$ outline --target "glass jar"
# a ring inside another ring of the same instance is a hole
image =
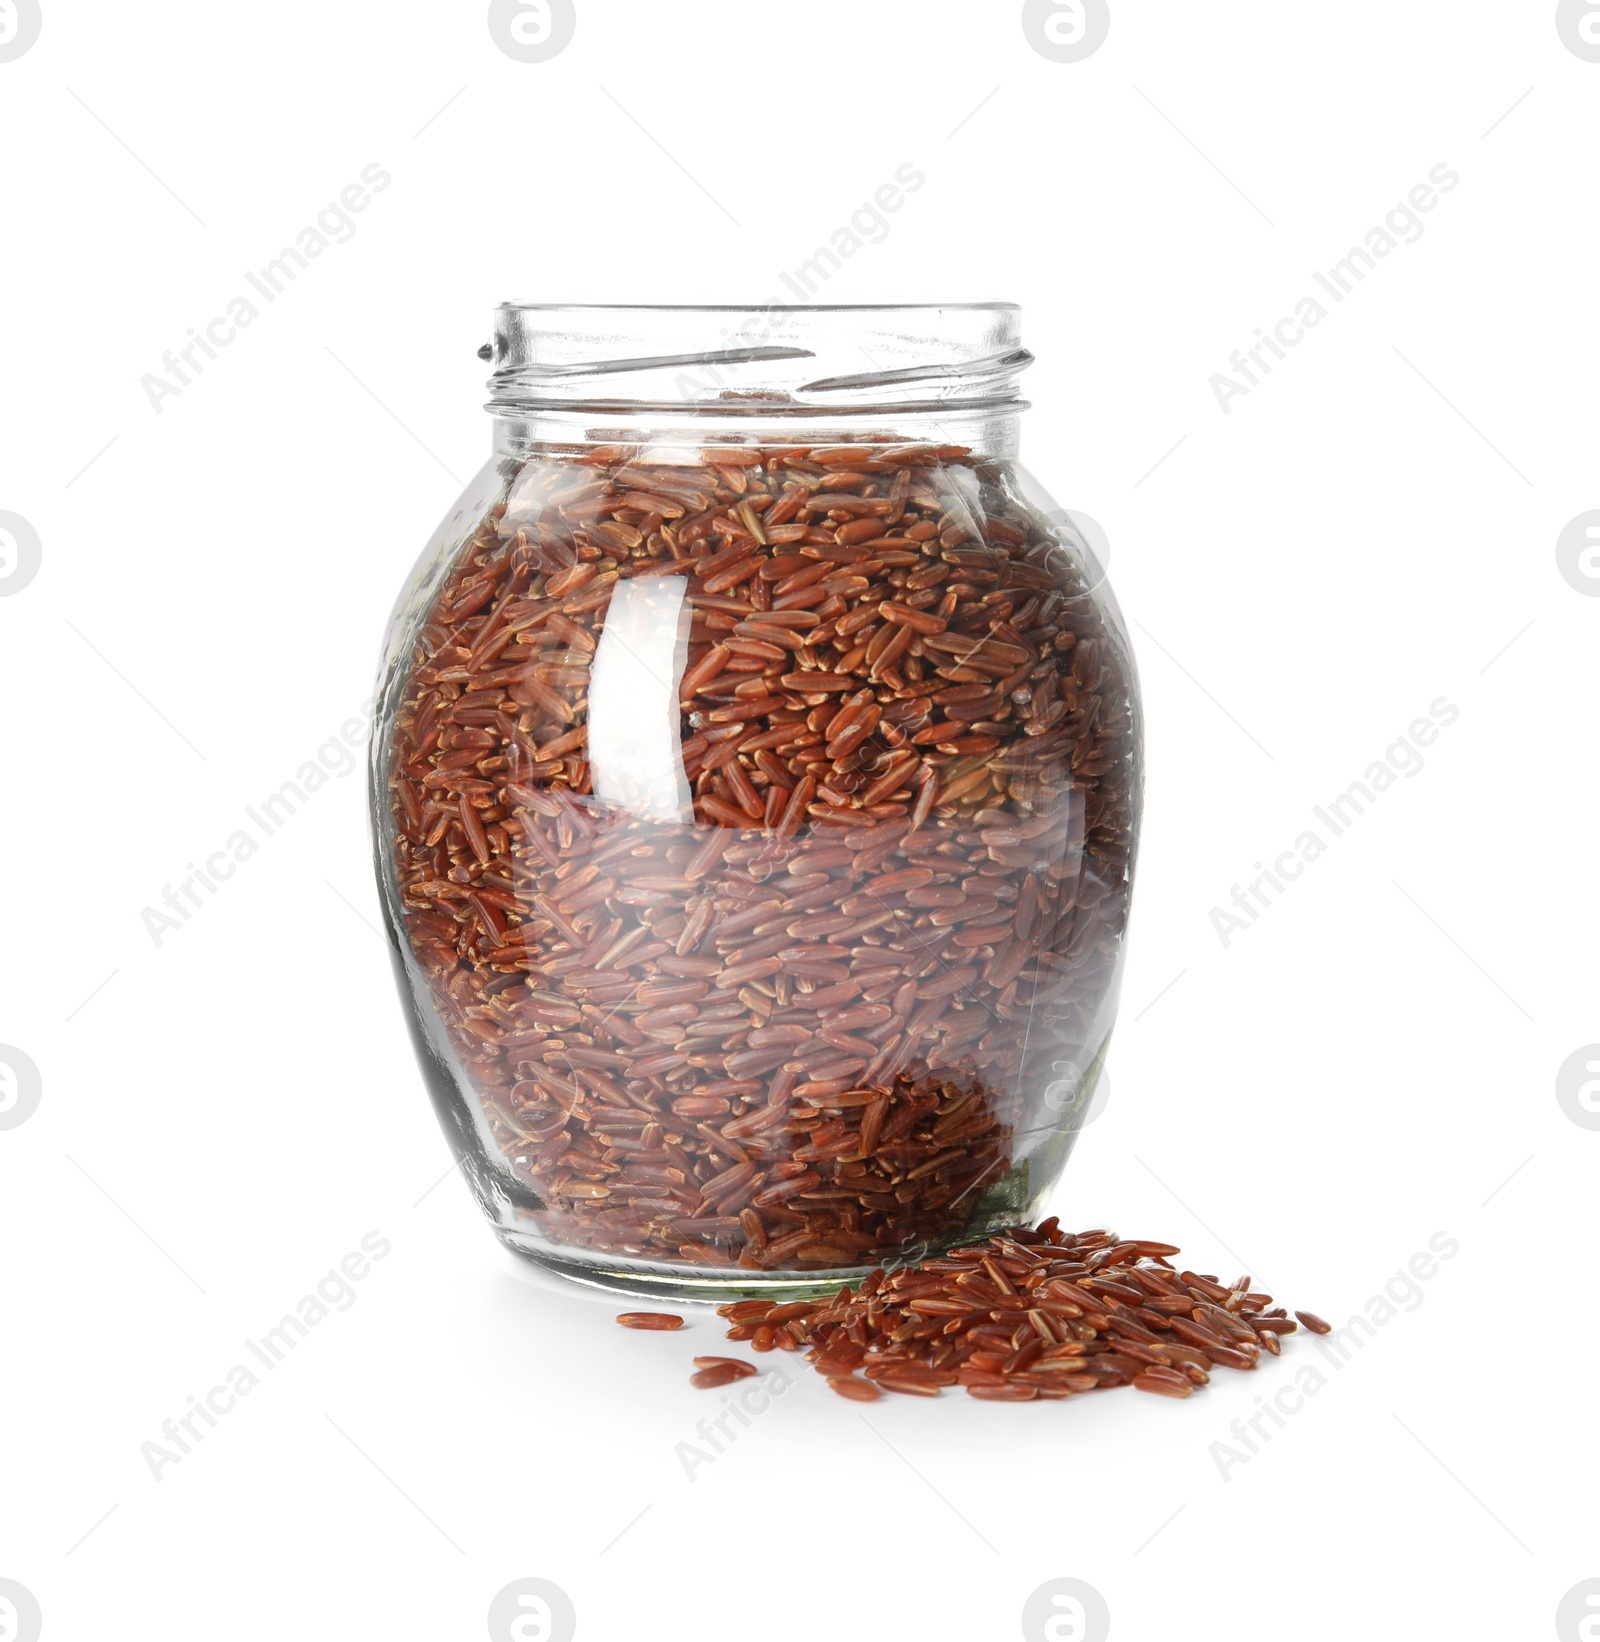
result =
[[[1141,724],[1127,632],[1080,533],[1018,467],[1019,310],[999,303],[899,308],[500,308],[491,346],[494,455],[426,549],[394,612],[384,654],[371,776],[377,871],[397,975],[426,1082],[467,1177],[503,1243],[547,1268],[635,1293],[704,1298],[818,1289],[1030,1218],[1060,1175],[1093,1093],[1115,1013],[1141,797]]]

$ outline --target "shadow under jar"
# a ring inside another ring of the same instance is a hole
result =
[[[1141,796],[1140,715],[1126,630],[1082,535],[1017,466],[1019,314],[1009,303],[942,307],[753,309],[502,306],[491,347],[495,454],[425,552],[394,614],[384,657],[371,777],[377,870],[397,975],[428,1086],[466,1175],[503,1243],[549,1269],[637,1293],[704,1298],[809,1291],[1030,1218],[1060,1175],[1098,1078],[1115,1011]]]

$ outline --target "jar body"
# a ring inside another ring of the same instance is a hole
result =
[[[502,423],[498,452],[421,562],[396,611],[384,662],[371,777],[377,870],[400,987],[435,1104],[485,1212],[507,1246],[567,1274],[640,1292],[705,1297],[816,1287],[1012,1224],[1035,1213],[1062,1171],[1099,1074],[1115,1009],[1138,823],[1142,761],[1136,686],[1121,618],[1078,540],[1003,457],[923,439],[652,431],[625,441],[542,440]]]

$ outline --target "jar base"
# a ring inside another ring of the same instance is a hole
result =
[[[691,1269],[613,1255],[554,1249],[543,1240],[497,1226],[496,1235],[506,1249],[545,1272],[583,1285],[635,1298],[718,1305],[742,1299],[763,1298],[779,1303],[785,1300],[814,1298],[834,1294],[843,1283],[858,1284],[876,1267],[869,1265],[833,1268],[823,1272],[761,1272],[738,1267]]]
[[[1026,1204],[999,1204],[964,1228],[914,1246],[901,1255],[867,1263],[805,1272],[755,1269],[740,1266],[692,1267],[617,1254],[555,1245],[542,1236],[500,1224],[491,1227],[504,1248],[542,1271],[591,1288],[597,1288],[638,1299],[718,1305],[744,1299],[765,1299],[776,1302],[833,1296],[843,1284],[857,1285],[876,1269],[892,1270],[936,1258],[951,1248],[982,1240],[1011,1226],[1037,1219],[1041,1200]]]

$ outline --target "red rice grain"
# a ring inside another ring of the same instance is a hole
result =
[[[745,1376],[746,1366],[730,1360],[715,1366],[704,1368],[691,1375],[689,1384],[700,1389],[712,1389],[727,1385]]]
[[[832,1377],[827,1381],[832,1390],[846,1399],[861,1402],[870,1402],[879,1400],[880,1396],[879,1388],[871,1382],[851,1377]]]
[[[698,1356],[692,1360],[697,1369],[706,1370],[715,1368],[732,1370],[732,1378],[755,1376],[759,1371],[756,1366],[744,1360],[719,1356]]]

